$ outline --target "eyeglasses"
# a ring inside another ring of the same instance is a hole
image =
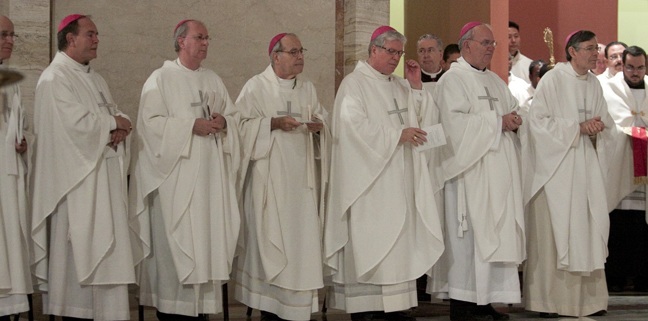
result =
[[[592,53],[597,52],[597,54],[600,50],[601,49],[597,46],[589,46],[587,47],[576,47],[577,51],[578,50],[582,49]]]
[[[381,46],[376,45],[376,47],[378,47],[384,49],[389,55],[394,56],[402,56],[405,52],[406,51],[401,51],[390,48],[388,48]]]
[[[206,40],[207,41],[211,40],[210,39],[210,38],[207,34],[207,36],[200,35],[196,35],[194,36],[190,36],[192,38],[196,40],[201,42]],[[185,36],[185,38],[188,37],[190,37],[189,36]]]
[[[17,37],[18,39],[18,35],[17,35],[13,32],[10,33],[6,31],[4,31],[0,33],[0,38],[2,39],[6,39],[11,38],[12,40],[16,40]]]
[[[418,53],[422,55],[427,53],[428,54],[434,53],[440,51],[436,48],[434,47],[430,47],[428,48],[422,48],[418,49]]]
[[[640,72],[644,72],[646,71],[646,67],[645,65],[637,67],[636,67],[629,65],[625,65],[624,67],[626,71],[630,72],[631,73],[636,71]]]
[[[308,49],[303,48],[299,48],[301,49],[293,49],[289,51],[286,51],[278,50],[274,52],[280,52],[289,54],[294,57],[299,57],[297,56],[301,55],[303,56],[307,50]]]
[[[609,56],[609,59],[615,60],[616,59],[622,59],[622,56],[619,54],[613,54]]]
[[[479,41],[472,39],[466,39],[469,40],[477,42],[484,47],[488,48],[488,47],[492,46],[494,48],[497,46],[497,42],[493,40],[487,40]]]

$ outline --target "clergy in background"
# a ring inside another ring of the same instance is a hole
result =
[[[30,233],[28,225],[27,172],[27,150],[28,146],[24,136],[25,122],[25,112],[21,103],[21,93],[18,84],[11,84],[0,89],[0,266],[0,321],[10,321],[9,315],[30,310],[26,295],[32,293],[32,282],[30,270],[30,253],[28,241]],[[7,61],[11,56],[15,39],[14,26],[11,20],[5,16],[0,16],[0,72],[6,70]]]
[[[520,29],[519,25],[515,22],[509,20],[508,31],[508,46],[509,54],[512,58],[511,64],[510,73],[521,79],[528,84],[530,84],[530,80],[528,70],[532,61],[533,60],[522,54],[520,50],[521,42]]]
[[[589,31],[582,30],[571,34],[567,39],[565,47],[567,62],[557,64],[552,70],[546,73],[537,88],[528,116],[528,127],[522,128],[522,144],[525,148],[523,161],[524,181],[524,196],[527,209],[528,258],[524,275],[524,287],[525,309],[540,312],[545,316],[587,316],[607,309],[608,295],[605,279],[604,266],[607,255],[607,244],[609,225],[603,165],[610,147],[610,131],[614,129],[614,122],[608,112],[600,83],[589,70],[595,67],[598,51],[596,35]]]
[[[414,320],[401,312],[417,305],[416,279],[428,271],[444,250],[441,228],[434,198],[434,189],[429,175],[426,156],[414,148],[426,142],[426,131],[420,129],[425,113],[432,107],[433,99],[422,87],[419,65],[411,59],[406,66],[407,81],[392,74],[399,63],[406,39],[402,34],[387,25],[374,30],[368,47],[369,59],[358,62],[354,71],[343,79],[336,97],[332,120],[332,147],[330,181],[324,237],[324,262],[332,271],[333,290],[327,295],[331,307],[350,312],[352,320],[369,320],[373,318],[385,318],[389,320]]]
[[[521,299],[518,275],[518,266],[525,258],[525,240],[521,180],[519,140],[515,131],[522,122],[521,117],[517,115],[518,103],[500,77],[487,69],[496,48],[496,43],[490,26],[479,22],[469,22],[461,29],[459,42],[461,57],[441,79],[437,87],[441,121],[450,140],[444,151],[443,167],[446,181],[445,190],[446,258],[448,266],[447,281],[435,277],[432,290],[442,297],[450,298],[450,320],[471,320],[475,318],[501,320],[506,320],[509,316],[494,310],[490,303],[519,303]]]
[[[646,219],[646,183],[648,183],[646,129],[648,122],[648,95],[646,95],[646,52],[640,47],[630,46],[622,53],[623,71],[618,73],[607,82],[602,84],[603,92],[609,111],[619,130],[615,132],[615,149],[609,152],[607,176],[608,209],[610,210],[610,236],[608,245],[609,251],[605,270],[608,289],[612,292],[623,291],[631,276],[635,276],[633,283],[635,291],[648,291],[648,266],[647,255],[641,253],[648,250],[648,227]]]
[[[118,110],[105,80],[89,66],[89,62],[97,57],[98,29],[89,16],[74,14],[64,18],[59,25],[57,36],[58,51],[50,65],[41,74],[36,88],[34,130],[36,135],[33,196],[32,233],[35,260],[33,267],[39,289],[43,292],[44,314],[83,319],[110,320],[129,320],[128,284],[135,282],[133,262],[128,228],[126,176],[129,165],[129,146],[127,138],[131,130],[130,119]]]
[[[438,36],[431,34],[424,34],[417,40],[417,55],[419,64],[421,68],[421,80],[423,84],[423,88],[430,93],[433,98],[437,98],[436,86],[439,80],[446,71],[442,68],[443,42]],[[441,163],[441,155],[438,148],[427,151],[428,165],[434,189],[434,195],[438,214],[443,222],[444,204],[444,191],[443,193],[444,182]],[[425,292],[430,284],[428,278],[433,277],[439,277],[439,273],[444,276],[447,272],[445,264],[436,264],[428,274],[421,277],[417,280],[417,289],[419,301],[429,301],[431,296]],[[435,103],[432,101],[426,113],[427,119],[423,121],[426,125],[437,124],[440,122],[439,117],[439,110]]]
[[[326,181],[326,131],[324,125],[328,114],[319,103],[314,85],[300,76],[303,70],[306,50],[297,36],[291,33],[280,33],[271,39],[268,49],[270,64],[263,72],[250,79],[243,88],[236,102],[236,106],[241,118],[241,137],[244,148],[244,160],[241,173],[246,175],[243,188],[243,199],[245,216],[242,243],[245,253],[238,257],[235,276],[236,284],[236,299],[253,308],[260,310],[264,320],[311,320],[311,313],[318,311],[318,289],[323,288],[320,211],[322,190],[319,184]],[[325,171],[320,171],[320,160]]]
[[[143,86],[139,109],[133,174],[130,187],[130,221],[136,242],[134,247],[140,287],[140,304],[156,307],[158,320],[200,320],[203,314],[215,314],[222,311],[222,283],[229,279],[239,231],[240,219],[235,186],[237,171],[240,161],[238,135],[233,105],[221,78],[214,72],[200,65],[207,55],[210,37],[204,23],[194,20],[183,20],[174,28],[174,44],[178,59],[165,61],[161,67],[153,72]]]

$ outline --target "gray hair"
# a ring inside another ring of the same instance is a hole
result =
[[[439,51],[443,50],[444,46],[443,41],[437,36],[433,34],[424,34],[418,39],[417,44],[417,49],[420,45],[421,41],[426,40],[435,40],[437,44],[437,47]]]
[[[269,57],[270,58],[271,66],[274,66],[273,56],[272,53],[283,51],[284,47],[282,46],[281,41],[282,39],[288,36],[293,36],[299,39],[299,38],[296,34],[292,33],[286,33],[274,46],[271,51],[271,53]]]
[[[487,27],[491,30],[492,30],[491,26],[488,24],[481,24],[472,28],[461,37],[458,43],[458,45],[460,49],[460,51],[463,50],[463,43],[468,40],[472,40],[473,34],[474,36],[474,31],[476,27],[483,25]]]
[[[383,47],[386,41],[390,41],[397,40],[401,42],[402,42],[404,46],[407,40],[405,36],[399,32],[395,30],[391,30],[386,32],[385,32],[377,37],[369,43],[368,50],[369,56],[371,56],[371,48],[372,46],[376,46]]]
[[[190,22],[195,22],[204,25],[201,21],[195,20],[188,20],[184,22],[175,30],[174,35],[174,46],[175,52],[179,52],[180,51],[180,47],[178,42],[178,38],[185,38],[189,29],[188,24]]]

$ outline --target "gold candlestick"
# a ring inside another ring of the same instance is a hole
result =
[[[549,67],[553,68],[555,66],[554,47],[553,33],[549,27],[544,28],[544,41],[547,45],[549,50],[550,60]]]

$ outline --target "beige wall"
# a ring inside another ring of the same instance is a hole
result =
[[[173,29],[180,20],[189,18],[203,21],[207,26],[211,39],[208,58],[203,62],[203,66],[212,69],[222,77],[233,101],[248,78],[263,71],[269,63],[267,52],[268,42],[275,34],[286,31],[298,34],[304,47],[308,49],[304,76],[315,83],[321,103],[330,108],[333,102],[334,80],[335,3],[331,1],[271,0],[262,1],[248,0],[230,1],[226,0],[204,1],[174,0],[141,1],[125,0],[105,0],[97,1],[77,0],[53,1],[52,38],[59,20],[70,13],[91,14],[100,34],[99,57],[90,64],[105,78],[118,105],[132,117],[136,117],[142,85],[153,70],[161,66],[164,60],[176,58],[173,48]]]
[[[56,23],[69,13],[91,14],[100,32],[99,58],[92,64],[105,77],[118,104],[131,115],[135,116],[141,88],[148,75],[166,60],[175,58],[172,33],[175,25],[180,20],[189,18],[201,20],[205,23],[213,39],[210,43],[210,53],[203,66],[215,70],[223,79],[234,101],[247,79],[263,70],[268,64],[267,48],[270,38],[279,32],[290,31],[299,35],[303,45],[308,51],[304,75],[313,81],[323,104],[330,106],[333,100],[334,72],[334,3],[330,1],[306,1],[279,0],[257,1],[252,0],[230,1],[223,0],[213,1],[141,1],[123,0],[100,1],[68,0],[54,2],[53,19]]]
[[[40,73],[48,66],[55,51],[55,31],[61,18],[71,13],[91,14],[100,32],[99,57],[92,62],[93,67],[106,78],[116,101],[125,112],[136,118],[141,88],[147,77],[167,59],[174,59],[172,32],[176,22],[189,18],[204,20],[212,38],[209,57],[203,65],[214,70],[223,78],[232,99],[235,100],[245,81],[265,68],[268,64],[267,47],[269,39],[277,33],[287,31],[297,33],[308,51],[304,76],[312,80],[317,88],[321,102],[328,108],[332,108],[336,83],[353,69],[357,61],[366,58],[366,48],[371,34],[376,27],[389,22],[389,0],[240,0],[236,1],[218,0],[207,1],[171,0],[144,1],[140,0],[0,0],[0,13],[8,16],[14,21],[17,33],[21,35],[9,65],[25,74],[25,80],[21,83],[24,104],[29,115],[29,120],[33,119],[33,93]]]

